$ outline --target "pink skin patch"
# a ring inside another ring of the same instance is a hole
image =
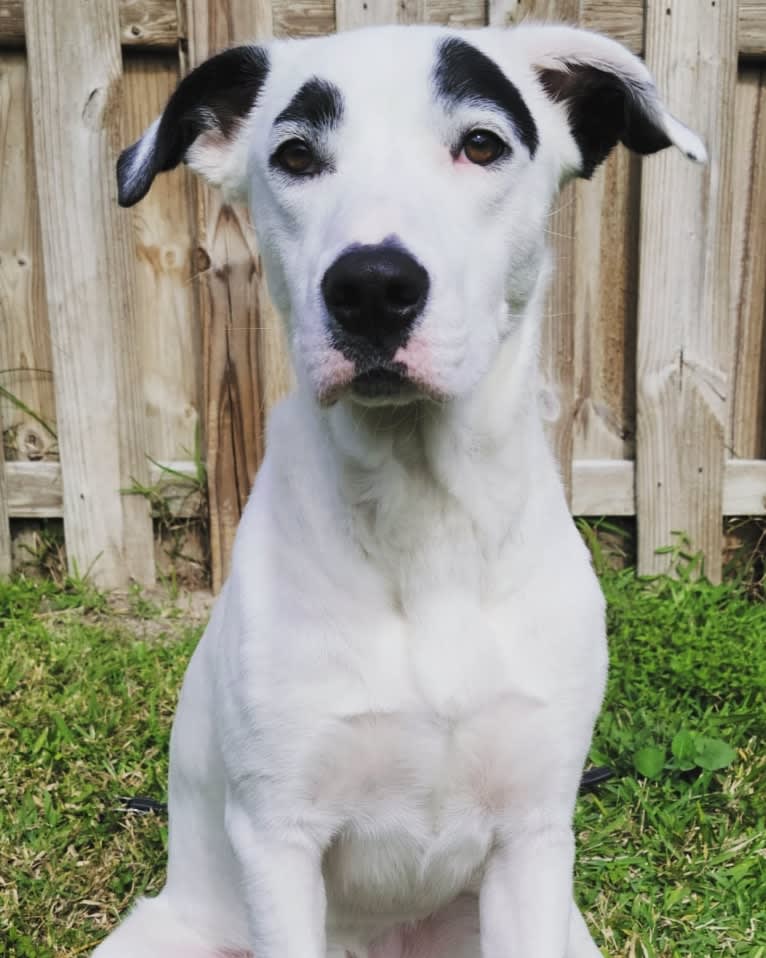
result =
[[[430,362],[430,353],[424,341],[413,336],[405,346],[399,348],[394,356],[394,362],[404,365],[410,378],[416,382],[426,384],[430,382],[433,374]]]
[[[398,349],[394,356],[394,362],[402,364],[405,368],[408,378],[427,395],[434,400],[441,401],[448,397],[438,384],[435,377],[431,361],[432,357],[430,349],[425,341],[415,336],[409,340],[405,346]]]
[[[344,356],[339,350],[329,347],[319,364],[315,368],[315,378],[319,402],[323,405],[330,405],[337,400],[339,394],[352,380],[356,371],[355,364]]]
[[[357,374],[356,364],[334,348],[329,346],[323,351],[321,359],[313,367],[312,372],[320,405],[329,406],[335,403]],[[430,350],[424,341],[413,338],[405,346],[398,349],[393,358],[394,362],[404,366],[407,378],[426,395],[438,402],[448,398],[434,381]]]
[[[478,904],[474,897],[465,895],[459,898],[448,907],[424,920],[394,929],[373,944],[368,950],[368,958],[442,958],[446,955],[460,955],[479,952],[479,927]]]

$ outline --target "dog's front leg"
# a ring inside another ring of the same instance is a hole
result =
[[[572,902],[572,877],[574,858],[574,837],[569,823],[555,824],[532,824],[514,832],[495,849],[487,867],[480,894],[481,958],[564,958],[567,950]]]
[[[322,854],[321,842],[299,826],[276,829],[261,823],[248,807],[236,800],[228,800],[226,810],[227,833],[240,865],[248,917],[252,951],[257,958],[326,958],[325,926],[326,898],[321,866]]]

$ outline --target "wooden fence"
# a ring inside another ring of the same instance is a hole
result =
[[[160,179],[146,200],[131,212],[117,208],[113,168],[117,152],[156,116],[183,70],[236,40],[273,35],[310,35],[388,21],[473,25],[511,23],[525,16],[562,19],[605,31],[645,56],[670,107],[707,140],[713,162],[697,170],[669,152],[641,163],[621,148],[592,181],[567,187],[550,227],[559,266],[547,317],[544,359],[563,409],[552,433],[576,515],[637,516],[641,570],[657,570],[667,560],[654,552],[681,529],[706,553],[709,575],[720,576],[723,516],[766,515],[766,72],[766,2],[759,0],[385,0],[0,0],[0,427],[0,572],[10,569],[11,528],[28,519],[63,516],[69,562],[107,586],[154,579],[152,524],[147,499],[120,494],[133,480],[152,485],[167,462],[180,472],[191,472],[198,430],[208,470],[212,563],[216,587],[225,572],[234,529],[263,451],[264,415],[291,380],[282,335],[267,297],[260,260],[245,213],[226,205],[180,170]]]

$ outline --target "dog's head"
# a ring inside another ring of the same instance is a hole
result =
[[[446,399],[468,394],[488,370],[501,343],[513,335],[540,275],[547,213],[560,184],[573,176],[589,177],[619,141],[642,155],[674,145],[695,161],[706,159],[701,141],[666,111],[644,64],[617,43],[595,34],[567,27],[528,26],[509,30],[450,31],[438,28],[386,27],[307,40],[290,40],[230,49],[205,62],[182,81],[160,118],[120,158],[118,169],[120,203],[130,206],[145,196],[156,174],[184,161],[232,198],[248,198],[274,300],[288,322],[295,367],[323,404],[344,397],[360,403],[405,402],[425,396]]]

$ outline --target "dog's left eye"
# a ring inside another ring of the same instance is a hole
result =
[[[461,151],[471,163],[481,166],[488,166],[505,154],[508,148],[501,138],[491,131],[483,129],[473,129],[462,140]]]
[[[286,141],[279,146],[272,157],[271,163],[285,172],[295,176],[310,175],[318,171],[318,160],[314,152],[306,142],[297,138]]]

